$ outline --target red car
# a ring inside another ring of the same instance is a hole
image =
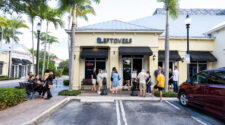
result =
[[[203,71],[193,76],[189,82],[184,82],[179,88],[178,97],[181,105],[186,106],[190,105],[199,108],[201,108],[206,111],[210,113],[212,113],[221,118],[225,120],[225,67],[217,69]]]

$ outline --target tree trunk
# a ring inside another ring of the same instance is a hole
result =
[[[35,72],[34,58],[34,41],[33,30],[34,26],[33,25],[34,23],[32,19],[32,58],[33,68],[33,72]]]
[[[42,80],[44,77],[45,66],[46,54],[47,43],[48,31],[48,21],[47,21],[46,34],[46,36],[44,46],[44,54],[43,61],[42,74]]]
[[[11,50],[9,50],[9,57],[8,70],[8,79],[12,78],[11,77],[12,63],[12,57],[13,51],[14,37],[15,31],[13,28],[13,35],[12,33],[13,36],[12,37]],[[16,75],[16,77],[17,77],[17,76]]]
[[[72,82],[74,81],[74,62],[76,57],[75,56],[74,50],[75,44],[75,34],[76,20],[76,4],[74,4],[73,11],[73,18],[71,30],[71,37],[72,35],[71,42],[71,51],[70,66],[71,70],[70,73],[71,73],[70,77],[71,75],[70,80],[70,90],[74,89],[73,88],[73,84],[76,84]]]
[[[71,37],[72,36],[68,35],[68,49],[69,59],[71,59],[71,44],[70,46],[71,41]],[[70,9],[69,17],[68,28],[68,29],[71,28],[70,22],[71,24],[71,19],[72,9]],[[71,77],[71,72],[70,74],[71,69],[70,65],[71,67],[70,62],[69,60],[69,80]]]
[[[48,54],[48,58],[47,65],[47,70],[48,68],[50,58],[50,54]],[[50,42],[48,45],[48,53],[50,53]]]
[[[165,90],[167,93],[168,89],[169,74],[169,10],[167,7],[166,12],[166,27],[165,42],[165,63],[164,68],[165,82]]]

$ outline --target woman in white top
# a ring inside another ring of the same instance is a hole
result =
[[[101,69],[100,68],[97,76],[97,80],[99,88],[98,91],[98,93],[99,95],[103,84],[103,79],[104,77]]]

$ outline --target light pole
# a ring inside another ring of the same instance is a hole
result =
[[[187,52],[186,56],[187,66],[187,81],[189,81],[190,77],[190,73],[189,69],[190,59],[189,46],[189,31],[190,27],[191,19],[187,13],[187,15],[185,21],[187,32]]]
[[[39,73],[39,53],[40,39],[41,25],[40,21],[37,25],[37,37],[38,35],[37,42],[37,50],[36,63],[36,75],[40,74]]]

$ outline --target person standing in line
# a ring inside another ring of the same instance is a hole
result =
[[[158,72],[161,71],[162,71],[162,67],[159,66],[157,70],[154,71],[155,80],[155,84],[157,84],[157,80]]]
[[[146,79],[148,76],[146,73],[144,69],[142,69],[142,70],[138,75],[139,82],[140,96],[144,96],[145,98],[146,94]]]
[[[169,70],[169,88],[168,86],[169,90],[171,89],[172,91],[173,87],[173,73],[171,67]]]
[[[128,90],[130,90],[130,87],[131,75],[128,69],[127,69],[124,74],[125,86],[128,86]]]
[[[152,85],[150,72],[148,71],[147,70],[148,78],[146,79],[147,87],[147,93],[150,94],[151,94],[151,85]]]
[[[174,92],[176,92],[177,94],[178,90],[178,81],[179,73],[177,69],[177,66],[174,66],[173,77],[173,82]]]
[[[96,68],[93,68],[93,71],[91,75],[92,85],[92,89],[90,90],[95,91],[96,91],[96,81],[97,77]]]
[[[157,79],[158,83],[154,86],[152,93],[153,98],[154,97],[155,89],[158,89],[160,92],[160,101],[162,101],[162,92],[164,88],[165,82],[165,77],[161,72],[160,70],[158,73]]]
[[[98,87],[99,86],[98,90],[98,94],[102,93],[101,92],[102,87],[103,83],[103,79],[104,77],[101,69],[100,68],[97,76]]]
[[[112,86],[112,92],[114,95],[114,91],[117,95],[119,83],[120,77],[116,68],[115,67],[113,74],[112,75],[113,79]]]
[[[110,88],[111,86],[110,92],[112,89],[113,76],[114,70],[117,68],[113,67],[112,69],[111,76],[111,85]]]

